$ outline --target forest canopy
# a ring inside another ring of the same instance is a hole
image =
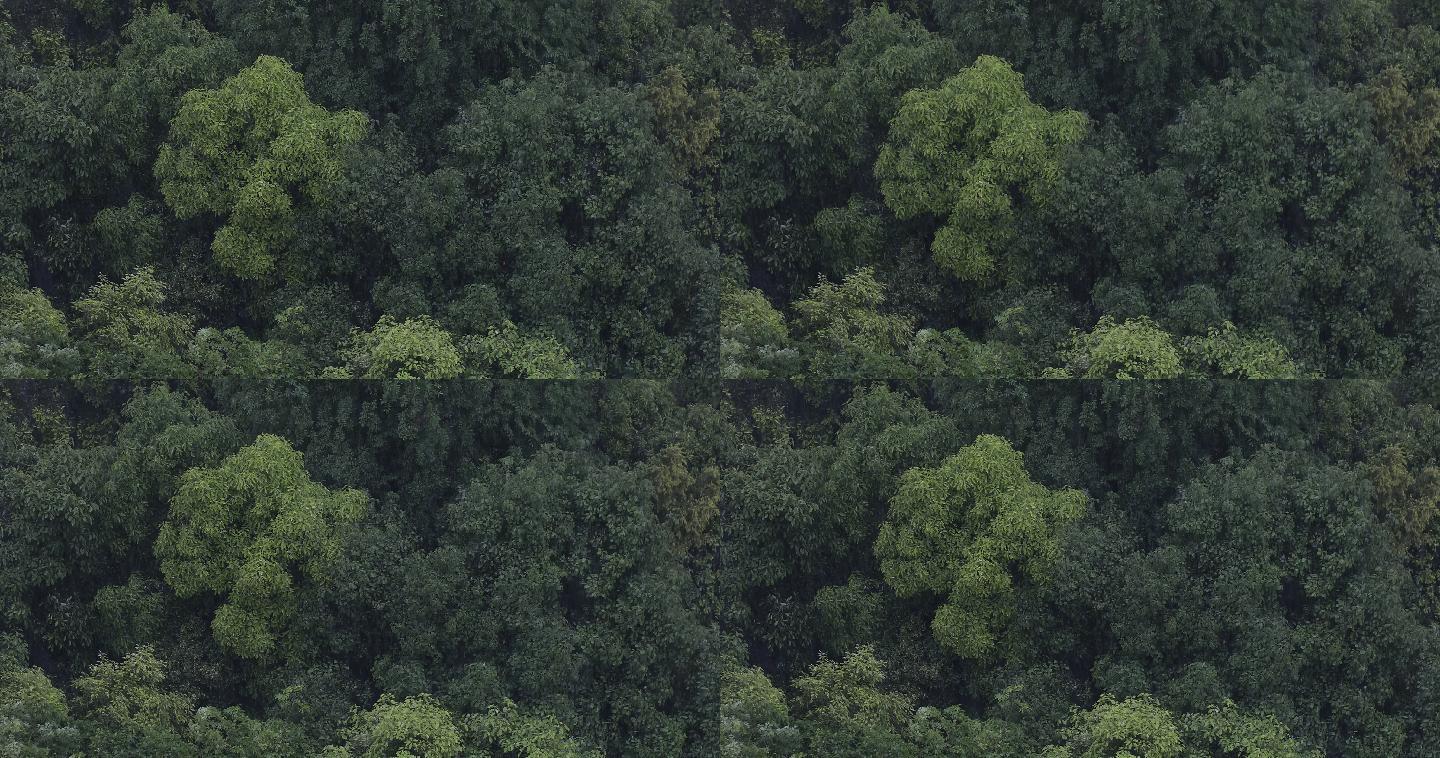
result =
[[[385,755],[1082,756],[1086,755],[1425,756],[1436,750],[1440,418],[1424,387],[1363,382],[1133,382],[946,380],[923,385],[834,383],[814,392],[771,381],[713,387],[647,382],[316,382],[229,380],[175,384],[13,382],[6,386],[0,435],[0,502],[7,559],[0,574],[0,747],[20,755]]]
[[[1440,32],[1426,4],[1387,0],[1249,3],[860,2],[856,3],[530,2],[244,3],[219,0],[161,3],[13,0],[0,17],[0,288],[6,377],[247,377],[774,378],[1130,376],[1392,378],[1436,373],[1440,172]],[[107,344],[84,321],[94,288],[149,275],[141,318],[171,323],[164,366],[115,366],[94,355],[139,347]],[[1180,353],[1139,373],[1076,353],[1115,324]],[[811,327],[817,290],[861,280],[842,333]],[[363,334],[383,335],[400,326],[415,334],[413,349],[448,353],[402,359],[366,358]]]
[[[1440,6],[1421,0],[774,0],[0,0],[0,756],[109,756],[961,758],[1380,758],[1440,756],[1440,138]]]

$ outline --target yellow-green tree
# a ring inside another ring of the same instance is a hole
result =
[[[353,714],[351,724],[345,733],[348,738],[346,748],[332,746],[325,751],[324,756],[354,756],[366,758],[397,756],[404,758],[451,758],[460,754],[462,747],[461,732],[452,714],[427,693],[398,700],[389,694],[383,694],[371,709]]]
[[[295,584],[300,581],[322,582],[339,552],[341,526],[358,521],[366,512],[368,497],[356,489],[333,491],[309,479],[301,454],[279,437],[264,434],[214,468],[194,468],[184,472],[154,546],[164,578],[181,598],[208,592],[225,598],[211,624],[217,642],[243,658],[269,657],[298,609]]]
[[[551,336],[523,331],[512,322],[505,320],[498,326],[490,326],[483,335],[468,335],[458,340],[458,347],[464,357],[467,373],[480,376],[528,379],[576,379],[599,378],[599,373],[585,368],[571,355],[566,346]]]
[[[597,374],[582,367],[561,343],[547,335],[524,332],[511,322],[505,321],[498,327],[491,326],[484,335],[453,335],[427,315],[399,321],[385,314],[370,331],[354,330],[347,345],[340,350],[345,365],[327,368],[322,375],[328,378],[347,378],[449,379],[462,376],[537,379],[569,379],[596,378]]]
[[[1172,713],[1163,707],[1148,693],[1118,701],[1108,693],[1101,696],[1092,709],[1075,712],[1067,729],[1068,745],[1050,747],[1044,754],[1044,758],[1107,758],[1111,756],[1133,758],[1179,758],[1184,750],[1181,732]]]
[[[368,118],[356,111],[331,112],[309,101],[301,76],[281,59],[262,55],[250,66],[213,89],[197,89],[186,93],[153,169],[167,203],[181,219],[209,212],[226,218],[211,244],[217,264],[241,278],[261,278],[273,272],[280,249],[292,236],[296,203],[324,204],[342,168],[344,149],[360,140],[368,130]]]
[[[193,318],[163,310],[167,297],[165,285],[155,277],[152,269],[146,267],[129,274],[120,282],[113,282],[103,277],[84,297],[74,303],[76,333],[85,365],[85,376],[103,379],[130,378],[178,378],[195,376],[194,368],[186,362],[183,353],[195,330]]]
[[[470,716],[465,724],[473,742],[487,754],[511,756],[518,758],[599,758],[600,753],[583,745],[571,735],[565,724],[550,715],[521,712],[509,698],[497,705],[491,705],[483,713]]]
[[[332,378],[354,377],[372,379],[387,378],[410,379],[447,379],[459,377],[463,372],[462,356],[451,334],[427,316],[398,321],[386,314],[368,331],[353,331],[349,345],[341,351],[347,365],[328,369],[325,376]]]
[[[1061,530],[1084,514],[1088,498],[1074,489],[1051,490],[1029,479],[1021,454],[999,436],[983,435],[935,468],[912,468],[903,474],[874,547],[885,581],[903,598],[931,593],[943,598],[931,625],[938,643],[965,658],[986,659],[995,654],[998,640],[1013,615],[1018,585],[1041,583],[1059,554]]]
[[[1204,335],[1177,339],[1148,317],[1140,316],[1118,322],[1113,316],[1102,316],[1090,332],[1073,332],[1070,345],[1060,353],[1066,366],[1045,370],[1048,378],[1130,379],[1168,379],[1184,377],[1214,377],[1244,379],[1298,379],[1306,375],[1280,343],[1269,335],[1241,332],[1229,321],[1220,328],[1212,328]]]
[[[78,354],[71,344],[69,327],[63,313],[55,307],[40,289],[28,289],[0,284],[0,378],[8,379],[27,378],[67,378],[78,363]]]
[[[931,246],[937,262],[963,280],[978,280],[990,276],[997,269],[996,248],[1012,236],[1016,197],[1040,204],[1059,175],[1062,148],[1080,140],[1087,130],[1088,118],[1076,111],[1051,112],[1029,100],[1021,77],[1003,59],[981,55],[974,64],[932,89],[916,89],[905,94],[874,168],[887,204],[902,219],[929,213],[945,219]]]
[[[1042,758],[1179,758],[1183,756],[1221,755],[1242,758],[1318,758],[1319,752],[1307,748],[1291,737],[1285,727],[1273,716],[1244,712],[1229,700],[1210,706],[1203,712],[1177,715],[1163,706],[1153,695],[1143,693],[1121,700],[1106,692],[1091,709],[1074,711],[1064,731],[1066,744],[1049,746],[1042,754]]]
[[[1050,378],[1065,378],[1168,379],[1181,377],[1184,370],[1181,351],[1171,334],[1165,331],[1147,317],[1143,316],[1119,322],[1109,315],[1102,317],[1090,332],[1073,334],[1071,347],[1066,352],[1067,368],[1046,372]]]

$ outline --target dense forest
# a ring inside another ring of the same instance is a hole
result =
[[[201,384],[11,383],[0,427],[0,505],[6,548],[0,579],[0,748],[6,755],[723,756],[1428,756],[1440,751],[1440,410],[1421,388],[1368,382],[1045,382],[936,380],[923,386],[835,383],[807,391],[771,380],[702,387],[645,381],[217,382]]]
[[[0,0],[0,758],[211,756],[897,758],[1349,758],[1440,756],[1440,169],[1440,2],[1403,0]]]
[[[148,7],[137,0],[5,0],[0,26],[0,368],[7,377],[724,378],[1075,377],[1392,378],[1440,371],[1440,7],[1424,0],[1090,0],[943,0],[845,1],[537,0],[177,0]]]

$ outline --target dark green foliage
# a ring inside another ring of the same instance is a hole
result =
[[[103,276],[115,282],[147,266],[172,292],[169,306],[205,336],[162,376],[380,375],[347,359],[352,331],[427,317],[452,337],[467,377],[775,377],[809,382],[841,378],[1115,376],[1074,355],[1072,334],[1147,317],[1178,344],[1181,375],[1250,378],[1293,376],[1385,378],[1440,371],[1440,272],[1435,264],[1440,48],[1435,18],[1397,0],[1172,3],[909,0],[876,4],[625,2],[297,0],[175,0],[165,10],[76,0],[49,12],[24,2],[0,27],[0,127],[0,239],[14,286],[39,290],[65,315]],[[863,270],[874,279],[876,319],[897,325],[895,336],[839,346],[799,334],[725,351],[768,307],[793,325],[821,279],[840,284]],[[10,375],[91,376],[44,334],[9,337],[40,352]]]
[[[6,626],[21,633],[34,658],[72,683],[103,653],[124,657],[145,645],[147,671],[170,664],[171,677],[114,675],[154,693],[154,708],[126,694],[124,717],[69,713],[109,745],[144,744],[141,752],[188,755],[207,744],[225,754],[253,741],[303,751],[308,739],[364,754],[388,755],[400,743],[518,751],[569,750],[568,754],[701,755],[716,737],[713,715],[720,653],[731,646],[706,616],[719,496],[714,437],[698,437],[700,426],[720,419],[706,403],[683,407],[668,387],[457,382],[451,401],[431,383],[269,385],[214,385],[208,401],[159,387],[132,393],[121,385],[58,397],[43,384],[14,383],[6,410],[3,523],[8,559],[0,578]],[[33,676],[22,671],[13,684],[40,700],[3,738],[35,742],[34,730],[68,731]],[[208,402],[262,425],[259,435],[241,429]],[[448,439],[439,426],[417,433],[431,416],[447,418]],[[123,414],[112,416],[104,408],[129,395]],[[256,713],[280,718],[271,726],[246,721]],[[367,458],[386,462],[353,469],[345,463]],[[367,495],[333,481],[338,477],[366,487]],[[395,454],[405,454],[414,467],[392,466]]]
[[[229,380],[180,389],[11,382],[7,387],[0,531],[8,551],[0,581],[9,642],[0,737],[25,748],[178,754],[368,753],[505,750],[522,754],[727,755],[1082,755],[1122,743],[1160,755],[1245,749],[1292,755],[1430,755],[1440,660],[1434,633],[1435,467],[1440,454],[1440,417],[1416,387],[1342,382],[941,382],[927,389],[736,382],[721,399],[682,384],[446,380],[360,383]]]
[[[1434,0],[724,0],[8,0],[0,10],[0,756],[724,756],[728,757],[1437,756],[1440,752],[1440,36]]]
[[[547,329],[580,355],[602,357],[609,375],[673,375],[708,353],[711,323],[696,317],[712,315],[717,272],[714,252],[686,229],[692,215],[691,202],[655,136],[652,110],[636,92],[548,68],[532,81],[506,80],[470,103],[444,133],[450,152],[444,167],[422,182],[427,202],[439,201],[453,209],[441,228],[406,235],[402,269],[420,282],[448,285],[506,274],[507,288],[502,294],[517,324]],[[443,249],[425,248],[423,241],[436,232],[452,239]],[[481,324],[465,325],[480,332]]]

